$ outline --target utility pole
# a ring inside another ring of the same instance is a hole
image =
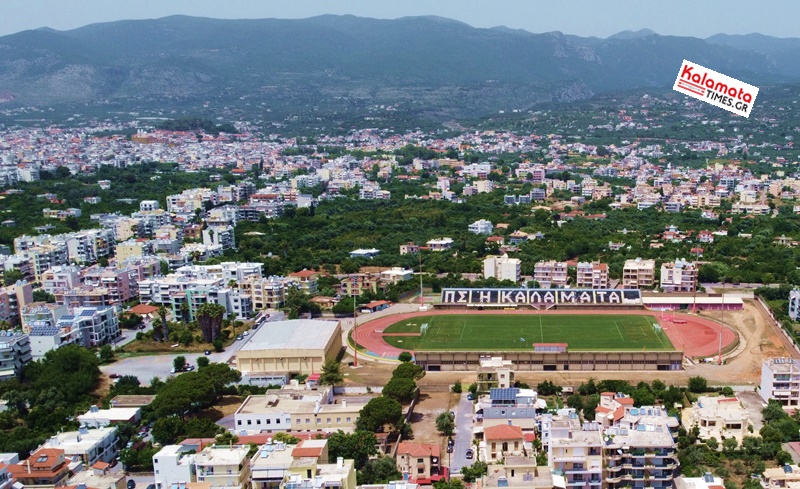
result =
[[[353,330],[354,334],[357,326],[356,320],[357,286],[358,277],[354,276],[351,283],[352,287],[353,305],[353,322],[354,320]],[[358,361],[357,354],[358,346],[357,342],[354,336],[354,367],[358,367]]]
[[[718,358],[718,364],[720,365],[722,364],[721,360],[722,338],[722,329],[724,320],[725,304],[725,291],[726,277],[723,276],[722,279],[723,285],[722,300],[722,304],[721,321],[719,327],[719,335]]]
[[[425,305],[424,301],[423,288],[422,264],[421,257],[421,250],[418,250],[419,262],[420,289],[420,310],[424,309]]]

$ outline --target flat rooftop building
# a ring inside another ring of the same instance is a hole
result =
[[[339,321],[305,320],[292,320],[266,323],[255,332],[250,340],[237,354],[238,369],[244,374],[256,374],[286,372],[294,372],[308,375],[321,372],[322,365],[325,361],[336,357],[342,347],[342,334]]]

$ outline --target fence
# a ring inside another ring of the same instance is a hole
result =
[[[790,335],[782,325],[775,317],[770,307],[766,303],[760,296],[756,296],[757,301],[759,305],[767,314],[769,318],[773,325],[777,327],[780,331],[789,341],[793,346],[796,352],[800,355],[800,348],[798,348],[797,342],[795,338]]]

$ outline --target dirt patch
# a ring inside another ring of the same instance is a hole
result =
[[[106,398],[110,392],[111,387],[112,383],[108,376],[101,374],[96,385],[94,390],[92,394],[97,397],[101,399]]]
[[[420,399],[416,406],[411,420],[414,436],[413,442],[421,443],[444,444],[444,440],[437,431],[435,419],[442,412],[452,410],[457,404],[459,395],[448,392],[427,392],[423,390],[420,395]]]
[[[244,398],[240,396],[223,396],[221,400],[214,406],[198,413],[196,417],[206,418],[216,422],[226,416],[234,414],[244,400]]]

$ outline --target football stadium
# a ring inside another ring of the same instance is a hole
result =
[[[476,369],[482,356],[500,356],[514,363],[515,369],[523,371],[608,370],[678,370],[683,368],[684,357],[711,357],[732,350],[738,343],[737,335],[724,325],[696,316],[648,310],[644,307],[638,290],[468,289],[443,289],[441,301],[434,310],[386,316],[360,325],[353,333],[353,338],[366,354],[393,359],[403,351],[413,352],[415,362],[430,371],[464,371]]]

